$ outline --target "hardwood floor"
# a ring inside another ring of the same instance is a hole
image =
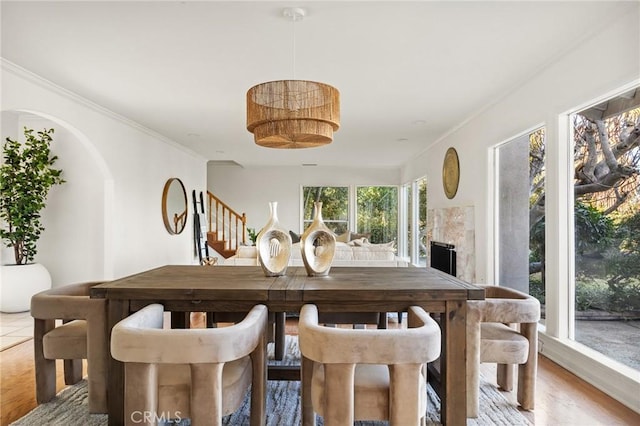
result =
[[[536,425],[596,426],[629,425],[640,425],[640,415],[634,412],[546,358],[540,355],[539,362],[535,412],[523,412],[526,417]],[[30,340],[0,352],[0,410],[1,426],[7,425],[24,415],[36,406],[33,364],[33,341]],[[483,374],[487,377],[495,377],[495,368],[491,365],[483,365]],[[287,320],[287,333],[297,334],[296,320]],[[58,390],[65,387],[61,376],[62,362],[58,360]],[[513,393],[505,393],[510,398],[516,399]],[[193,318],[199,324],[200,318]]]

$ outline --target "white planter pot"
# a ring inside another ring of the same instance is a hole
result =
[[[24,265],[4,265],[0,266],[0,273],[1,277],[0,286],[0,312],[9,313],[22,312],[29,311],[31,298],[34,294],[51,288],[51,278],[49,273],[43,265],[36,263]]]

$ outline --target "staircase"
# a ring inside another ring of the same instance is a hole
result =
[[[245,213],[240,214],[236,212],[209,191],[207,191],[208,199],[208,221],[209,225],[207,235],[207,243],[222,256],[226,259],[236,254],[238,244],[246,244],[246,217]]]

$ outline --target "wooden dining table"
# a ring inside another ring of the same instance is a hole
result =
[[[306,303],[316,304],[320,312],[401,312],[414,305],[421,306],[430,313],[439,314],[442,333],[441,357],[437,366],[430,368],[429,380],[441,398],[441,422],[446,425],[466,425],[466,301],[484,299],[484,290],[432,268],[333,267],[326,277],[309,277],[303,267],[289,267],[284,276],[266,277],[260,267],[238,267],[183,265],[168,265],[95,286],[91,290],[91,298],[105,298],[107,302],[107,324],[109,330],[123,318],[151,303],[162,303],[166,311],[171,311],[173,327],[188,326],[188,313],[193,312],[248,312],[255,304],[265,304],[272,313],[297,312]],[[110,357],[109,368],[108,409],[110,425],[124,425],[124,364]],[[270,365],[268,370],[275,370],[280,367]]]

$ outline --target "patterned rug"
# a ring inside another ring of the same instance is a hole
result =
[[[78,384],[64,389],[50,402],[39,406],[22,418],[11,424],[18,426],[54,425],[59,426],[107,426],[107,415],[88,414],[87,382],[84,380]],[[301,424],[300,405],[300,383],[292,381],[268,381],[266,410],[268,426],[292,426]],[[480,416],[476,419],[468,419],[467,425],[502,425],[506,426],[523,425],[533,425],[502,394],[495,386],[481,377],[480,402]],[[248,396],[239,410],[235,413],[223,419],[223,425],[233,426],[238,425],[249,425],[250,404]],[[428,402],[427,425],[440,425],[440,402],[436,393],[428,386]],[[283,361],[271,363],[289,364],[300,360],[296,336],[287,336],[287,355]],[[359,426],[374,426],[388,424],[385,422],[355,422]],[[318,425],[322,425],[322,418],[318,417]]]

